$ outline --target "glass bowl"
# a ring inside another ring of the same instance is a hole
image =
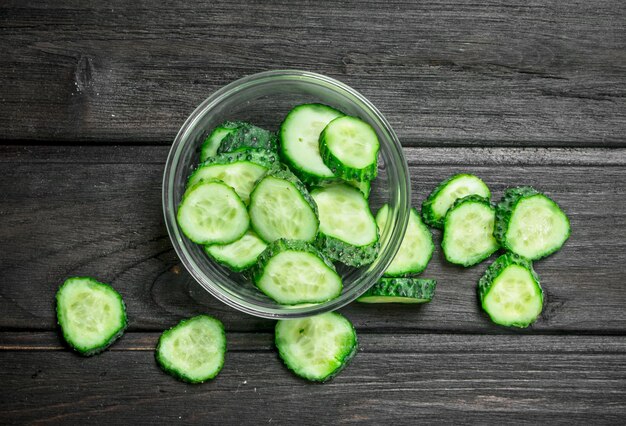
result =
[[[379,280],[398,249],[407,224],[410,201],[410,183],[407,165],[398,138],[383,115],[361,94],[341,82],[319,74],[293,70],[279,70],[255,74],[230,83],[205,100],[187,119],[175,138],[165,166],[162,199],[166,226],[175,251],[185,267],[198,283],[219,300],[243,312],[261,317],[279,319],[308,316],[338,309],[354,300]],[[286,115],[295,105],[314,102],[326,104],[367,121],[377,132],[380,142],[378,178],[372,183],[370,205],[374,213],[384,202],[390,205],[389,219],[380,236],[381,247],[375,262],[360,268],[349,268],[336,264],[343,279],[343,290],[338,298],[323,303],[291,306],[280,305],[261,293],[250,280],[210,260],[205,254],[202,247],[190,241],[181,233],[176,220],[177,208],[184,192],[188,176],[198,166],[200,146],[210,131],[225,120],[244,120],[273,131],[277,130]]]

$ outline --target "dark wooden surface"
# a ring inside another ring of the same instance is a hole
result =
[[[0,4],[0,409],[0,423],[170,423],[174,422],[289,423],[423,422],[486,423],[625,423],[626,411],[626,3],[618,1],[574,2],[433,1],[301,2],[123,2],[6,0]],[[438,249],[425,275],[440,281],[432,304],[415,307],[350,305],[342,310],[357,326],[362,350],[347,369],[328,385],[310,385],[285,371],[272,348],[272,322],[241,314],[209,297],[185,272],[173,251],[164,227],[160,203],[161,178],[169,144],[186,116],[215,89],[243,75],[275,68],[301,68],[334,76],[365,94],[387,116],[402,140],[412,175],[413,201],[417,205],[439,180],[459,170],[483,176],[497,199],[508,185],[533,184],[555,198],[569,214],[574,232],[562,251],[535,264],[548,298],[541,320],[527,330],[509,330],[492,325],[476,305],[475,283],[487,264],[464,270],[445,263]],[[53,294],[65,277],[76,274],[93,275],[113,284],[124,295],[130,318],[129,332],[106,353],[86,360],[68,351],[55,330]],[[224,371],[213,382],[198,386],[182,384],[160,372],[151,353],[160,332],[183,318],[203,311],[221,318],[227,327],[229,351]]]

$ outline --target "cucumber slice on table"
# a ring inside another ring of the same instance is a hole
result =
[[[218,147],[217,153],[233,152],[243,150],[258,149],[262,149],[270,151],[277,152],[278,148],[278,140],[276,134],[267,130],[261,128],[248,123],[243,123],[238,127],[225,135]]]
[[[202,180],[216,179],[222,181],[234,189],[244,203],[248,204],[250,194],[256,183],[268,170],[276,166],[279,160],[277,154],[266,150],[251,150],[220,154],[211,158],[200,165],[190,176],[188,182],[188,186],[193,185]]]
[[[226,350],[226,339],[223,325],[219,320],[207,315],[200,315],[181,322],[161,335],[156,350],[155,357],[160,367],[169,374],[183,381],[191,383],[201,383],[215,377],[223,367]]]
[[[343,116],[332,120],[321,133],[319,139],[319,147],[321,156],[324,162],[335,175],[345,180],[369,181],[375,178],[377,174],[377,160],[379,148],[379,141],[376,133],[372,126],[357,117]]]
[[[444,219],[447,212],[457,199],[470,195],[475,194],[490,200],[491,195],[489,189],[483,181],[476,176],[469,174],[457,174],[440,183],[427,198],[422,205],[422,214],[424,221],[429,225],[438,228],[442,228],[444,224]]]
[[[302,181],[308,184],[315,184],[335,176],[323,161],[319,149],[319,135],[329,122],[336,118],[345,115],[341,112],[324,104],[303,104],[292,109],[288,114],[281,125],[279,133],[280,143],[280,153],[283,160]]]
[[[227,244],[233,242],[242,237],[249,227],[249,217],[245,205],[233,189],[221,181],[210,180],[208,181],[201,181],[189,187],[184,194],[178,209],[177,220],[182,232],[192,241],[199,244]]]
[[[478,283],[478,293],[483,309],[490,317],[493,322],[500,325],[524,328],[533,323],[541,313],[543,305],[543,292],[539,282],[539,278],[535,272],[530,261],[512,253],[508,253],[501,256],[490,265],[485,273]]]
[[[392,303],[417,304],[430,302],[434,296],[436,287],[436,281],[431,279],[405,278],[383,278],[357,299],[358,302],[375,304],[382,303]]]
[[[317,206],[305,187],[291,172],[284,170],[272,170],[258,182],[250,197],[249,212],[252,226],[257,235],[267,242],[271,242],[281,238],[308,241],[313,241],[318,231],[319,221],[317,215]]]
[[[275,343],[281,358],[287,367],[298,376],[311,381],[323,382],[329,380],[340,372],[354,356],[358,349],[358,344],[355,329],[348,319],[336,312],[329,312],[320,315],[304,318],[284,320],[278,320],[275,329]]]
[[[506,190],[502,199],[496,207],[495,236],[502,246],[506,249],[532,260],[536,260],[549,255],[560,249],[570,235],[570,226],[569,219],[555,202],[543,194],[530,187],[517,187]]]
[[[249,268],[255,265],[260,254],[267,248],[267,244],[262,240],[252,231],[248,231],[244,236],[232,243],[223,245],[218,244],[205,246],[205,251],[209,256],[219,263],[224,265],[236,272],[240,272]]]
[[[379,247],[377,226],[371,213],[367,202],[359,190],[345,184],[338,184],[313,190],[311,194],[318,207],[320,224],[316,244],[326,256],[333,260],[338,261],[350,266],[358,267],[372,262],[376,257]]]
[[[238,128],[246,124],[245,122],[237,121],[233,122],[229,121],[225,121],[213,130],[205,140],[202,145],[200,155],[200,161],[202,162],[216,155],[219,147],[223,139],[229,134],[233,132]]]
[[[420,216],[416,209],[411,207],[408,225],[400,247],[391,263],[385,272],[385,277],[401,277],[409,275],[421,273],[427,266],[432,256],[434,249],[431,232],[422,221]],[[376,221],[381,234],[386,224],[389,212],[389,207],[386,203],[377,213]]]
[[[127,318],[124,303],[119,293],[110,286],[88,277],[73,277],[67,279],[61,286],[56,294],[56,307],[57,319],[62,331],[64,338],[71,347],[82,355],[89,356],[96,354],[104,350],[122,335],[127,326]]]
[[[253,278],[256,285],[263,293],[277,302],[284,305],[294,305],[304,303],[315,303],[324,302],[338,297],[342,289],[342,281],[331,262],[324,257],[318,250],[311,245],[302,241],[286,240],[280,240],[273,242],[259,257],[258,264],[253,274]]]
[[[449,262],[469,267],[482,261],[498,250],[499,245],[493,235],[495,216],[495,209],[487,199],[476,195],[471,195],[457,200],[449,210],[446,215],[442,241],[441,245],[446,258]]]

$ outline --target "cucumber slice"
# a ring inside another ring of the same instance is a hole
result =
[[[317,206],[305,187],[291,172],[284,170],[273,170],[258,182],[250,197],[249,211],[252,226],[257,235],[267,242],[271,242],[281,238],[308,241],[313,241],[317,233],[319,224],[317,213]]]
[[[411,208],[408,225],[400,247],[394,258],[384,274],[387,277],[401,277],[409,275],[421,273],[427,266],[432,256],[434,249],[431,232],[422,221],[420,216],[415,208]],[[377,213],[376,221],[381,234],[386,224],[389,212],[389,207],[386,203]]]
[[[478,283],[478,293],[483,309],[490,317],[493,322],[500,325],[524,328],[533,323],[541,313],[543,305],[543,292],[539,282],[539,278],[535,272],[530,261],[512,253],[508,253],[501,256],[490,265],[485,273]]]
[[[260,128],[249,123],[244,123],[229,133],[222,139],[218,148],[217,153],[233,152],[237,151],[255,149],[262,149],[274,152],[278,151],[278,140],[276,134],[267,130]]]
[[[422,205],[422,215],[425,223],[436,228],[443,228],[445,216],[448,210],[457,199],[470,195],[475,194],[490,200],[491,195],[489,189],[483,181],[476,176],[469,174],[458,174],[449,178],[437,186],[427,198]]]
[[[532,260],[536,260],[547,256],[559,250],[570,236],[570,226],[569,219],[555,202],[543,194],[530,187],[517,187],[506,190],[502,199],[496,208],[495,237],[504,248]]]
[[[377,225],[371,213],[367,202],[359,190],[345,184],[339,184],[313,190],[311,194],[318,207],[320,224],[316,244],[325,255],[335,261],[339,261],[347,265],[357,267],[370,263],[375,259],[379,249]]]
[[[287,367],[298,376],[307,380],[321,382],[327,381],[338,374],[357,353],[358,345],[355,329],[348,319],[336,312],[330,312],[311,317],[278,321],[275,328],[275,344],[281,358]]]
[[[191,383],[201,383],[213,378],[219,373],[223,366],[226,352],[226,339],[223,325],[219,320],[207,315],[200,315],[181,322],[161,335],[156,350],[155,356],[160,367],[167,373],[183,381]]]
[[[280,239],[274,242],[259,256],[258,265],[253,274],[254,282],[263,293],[277,302],[284,305],[292,305],[304,303],[316,303],[328,301],[339,296],[342,289],[342,281],[331,262],[324,257],[319,251],[310,244],[300,241]]]
[[[248,231],[244,236],[232,243],[224,245],[213,245],[205,246],[205,252],[213,259],[219,263],[224,265],[236,272],[240,272],[249,268],[255,265],[260,254],[267,248],[267,244],[262,240],[252,231]]]
[[[246,123],[238,121],[233,122],[229,121],[226,121],[215,128],[202,144],[200,155],[200,161],[203,162],[216,155],[219,147],[223,139],[229,134],[233,132],[238,128],[246,124]]]
[[[73,277],[67,279],[60,287],[56,294],[56,307],[57,321],[61,328],[64,339],[75,350],[84,356],[90,356],[103,351],[122,335],[127,326],[127,318],[124,303],[119,293],[110,286],[89,277]]]
[[[357,299],[358,302],[367,303],[391,303],[418,304],[430,302],[434,296],[436,287],[436,281],[431,279],[403,278],[383,278]]]
[[[292,109],[288,114],[281,125],[279,133],[280,143],[280,153],[283,160],[302,181],[308,184],[316,184],[320,181],[334,177],[333,173],[323,162],[319,149],[319,135],[329,122],[336,118],[345,115],[341,112],[328,106],[320,104],[303,104]]]
[[[443,236],[441,245],[445,256],[449,262],[467,267],[479,263],[498,250],[499,245],[493,235],[495,216],[495,209],[487,199],[476,195],[471,195],[457,200],[446,214]]]
[[[276,166],[279,160],[277,154],[266,150],[251,150],[232,153],[224,153],[211,158],[199,166],[190,176],[188,182],[188,186],[191,186],[202,180],[218,179],[234,189],[244,203],[248,204],[250,194],[256,183],[268,170]]]
[[[342,116],[331,121],[320,134],[319,143],[320,154],[324,162],[335,175],[345,180],[365,181],[374,179],[377,174],[377,160],[379,148],[379,141],[376,133],[372,126],[357,117],[347,116]]]
[[[356,188],[361,192],[366,200],[369,200],[369,196],[371,191],[371,181],[367,180],[363,181],[359,181],[353,180],[351,181],[347,181],[348,184],[355,187]]]
[[[201,181],[188,188],[184,194],[178,209],[177,220],[182,232],[192,241],[199,244],[228,244],[242,237],[249,227],[249,217],[244,204],[232,188],[221,181],[212,180],[208,181]]]

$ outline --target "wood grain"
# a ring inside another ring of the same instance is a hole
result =
[[[222,319],[230,331],[266,331],[272,329],[272,322],[239,313],[214,299],[193,280],[179,263],[165,230],[161,210],[161,178],[167,149],[163,147],[59,147],[9,147],[1,148],[0,171],[4,177],[0,184],[1,203],[0,252],[0,328],[7,330],[52,330],[55,326],[53,296],[59,284],[69,275],[92,275],[112,284],[121,292],[127,304],[131,331],[161,330],[190,315],[207,312]],[[622,208],[626,185],[626,149],[525,149],[407,148],[405,152],[411,169],[414,205],[418,205],[438,182],[452,173],[463,171],[476,173],[485,179],[497,200],[507,186],[526,184],[534,185],[554,198],[567,211],[572,223],[573,235],[561,252],[534,264],[547,295],[547,305],[541,318],[530,330],[519,332],[623,334],[626,330],[626,289],[623,285],[626,261],[626,239],[618,237],[626,231],[626,214]],[[447,264],[438,249],[424,276],[438,279],[437,295],[432,303],[420,307],[368,305],[353,304],[343,310],[359,329],[383,332],[424,331],[473,333],[519,333],[494,326],[480,311],[475,297],[475,283],[488,264],[464,270]]]
[[[296,13],[292,3],[282,0],[255,2],[233,1],[172,1],[147,4],[121,1],[67,0],[44,3],[35,1],[7,0],[0,7],[0,81],[4,82],[0,99],[0,138],[9,142],[44,141],[140,143],[169,143],[184,120],[199,103],[218,88],[238,78],[263,70],[293,68],[319,72],[339,79],[364,93],[388,118],[406,146],[470,146],[491,145],[526,146],[626,146],[626,4],[622,1],[499,1],[413,2],[404,0],[353,2],[317,1],[299,2]]]
[[[206,423],[219,419],[219,423],[293,423],[306,424],[363,422],[373,424],[394,422],[413,423],[418,419],[435,422],[498,424],[505,422],[531,423],[540,421],[569,422],[620,423],[626,415],[626,341],[624,337],[563,336],[481,336],[399,335],[394,337],[365,333],[360,335],[361,351],[342,373],[328,384],[312,385],[297,378],[282,366],[273,349],[229,351],[223,371],[212,382],[195,386],[181,383],[159,371],[151,353],[143,351],[109,351],[97,357],[85,358],[66,351],[0,351],[0,365],[3,380],[0,389],[0,415],[3,422],[81,423],[85,421],[111,424],[157,422]]]

